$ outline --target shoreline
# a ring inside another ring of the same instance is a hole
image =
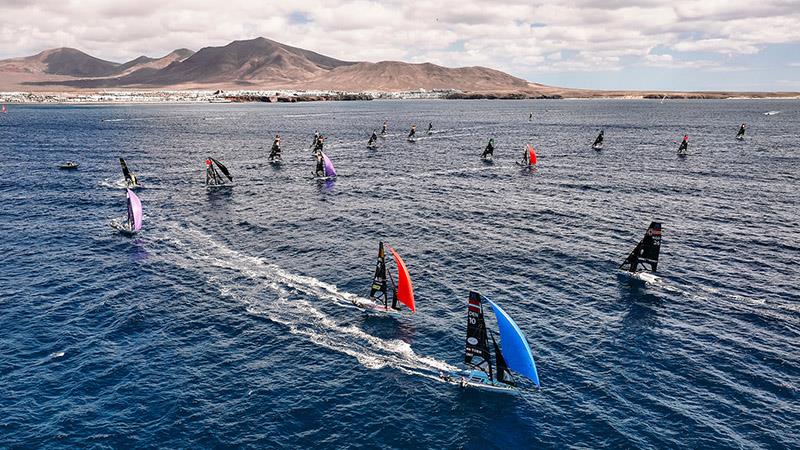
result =
[[[452,90],[428,91],[423,89],[414,91],[388,92],[297,91],[230,91],[192,90],[138,91],[132,90],[81,92],[26,92],[20,91],[0,92],[0,104],[74,104],[78,105],[97,104],[190,104],[265,103],[289,103],[339,101],[409,100],[425,99],[430,100],[646,100],[650,101],[679,100],[800,100],[800,93],[790,92],[750,93],[697,92],[693,93],[682,92],[660,93],[653,91],[600,91],[564,90],[558,93],[510,92],[464,92]]]

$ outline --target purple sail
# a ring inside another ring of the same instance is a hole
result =
[[[141,202],[134,192],[129,189],[127,190],[128,210],[128,221],[132,231],[140,231],[142,224],[142,218],[143,214]]]
[[[336,177],[336,172],[334,167],[330,159],[323,153],[322,152],[322,156],[324,163],[324,168],[325,176],[328,177]]]

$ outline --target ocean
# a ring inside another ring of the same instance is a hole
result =
[[[555,448],[797,448],[800,444],[800,294],[799,290],[800,224],[800,100],[410,101],[282,104],[120,105],[10,105],[0,120],[0,287],[0,448],[455,448],[478,449]],[[537,364],[542,387],[510,395],[466,389],[439,381],[438,372],[463,368],[468,290],[477,290],[502,306],[525,333]],[[418,313],[392,317],[366,313],[349,303],[368,294],[379,240],[390,243],[406,261],[414,286]],[[655,219],[663,225],[658,285],[645,285],[617,276],[617,268]],[[123,236],[108,225],[127,212],[118,157],[124,157],[143,185],[144,227],[135,238]],[[326,151],[340,174],[334,181],[313,180],[310,146],[315,130],[326,136]],[[209,155],[226,165],[235,179],[231,189],[206,190],[203,160]],[[532,173],[515,165],[528,142],[535,146],[540,164]],[[269,166],[267,157],[275,132],[283,136],[283,166]],[[375,151],[366,149],[367,137],[387,119],[390,132]],[[493,164],[484,163],[479,157],[489,137],[497,142]],[[599,129],[605,131],[605,148],[598,153],[589,148]],[[680,159],[675,152],[684,133],[689,135],[689,156]],[[77,171],[59,171],[57,165],[72,159],[82,164]],[[413,122],[421,139],[412,144],[404,139]],[[745,141],[733,139],[742,121],[749,125]]]

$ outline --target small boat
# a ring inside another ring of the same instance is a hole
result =
[[[374,276],[369,295],[370,302],[360,302],[354,299],[353,304],[366,310],[380,312],[399,314],[400,310],[398,302],[409,308],[412,313],[416,312],[412,282],[406,266],[403,260],[391,246],[380,241]],[[388,249],[394,258],[397,272],[397,282],[387,269],[384,246]],[[390,305],[388,291],[391,283],[392,300]]]
[[[127,216],[127,220],[112,221],[111,226],[123,233],[129,235],[134,235],[141,229],[143,213],[141,201],[132,190],[127,189],[127,208],[128,212]]]
[[[75,162],[70,161],[59,165],[58,168],[62,170],[74,170],[78,168],[79,164]]]
[[[736,135],[736,139],[743,142],[746,131],[746,124],[743,123],[740,127]]]
[[[524,152],[522,161],[515,162],[518,165],[523,166],[527,168],[534,168],[537,163],[537,156],[533,146],[528,143]]]
[[[463,373],[452,372],[448,374],[440,373],[440,377],[446,382],[459,385],[463,388],[476,388],[494,391],[514,393],[524,386],[514,378],[513,371],[530,381],[536,388],[540,388],[539,376],[530,346],[519,327],[507,313],[500,306],[478,292],[470,291],[468,302],[467,327],[464,362],[473,369]],[[496,342],[494,333],[487,329],[483,306],[484,301],[489,304],[494,314],[500,334],[500,345]],[[494,352],[495,365],[492,364],[491,352]],[[491,349],[488,343],[491,339]]]
[[[234,180],[226,167],[214,158],[208,157],[206,161],[206,185],[210,187],[215,187],[224,186],[226,182],[219,172],[221,172],[231,182]]]
[[[141,187],[135,175],[131,172],[130,172],[124,159],[123,158],[119,158],[120,165],[124,175],[126,187],[130,189],[133,189]]]
[[[7,113],[7,110],[5,105],[2,105],[2,109],[0,111],[1,112],[4,114]]]
[[[603,145],[604,135],[603,130],[601,130],[591,147],[593,149],[598,151],[603,149]]]
[[[654,275],[657,269],[661,243],[662,229],[660,222],[651,222],[643,238],[619,267],[621,274],[630,276],[648,283],[656,283],[661,279]]]
[[[781,111],[769,111],[762,114],[769,116],[776,115],[781,113]]]

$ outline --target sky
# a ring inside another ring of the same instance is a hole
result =
[[[425,1],[303,0],[0,0],[0,58],[32,55],[48,48],[75,47],[99,58],[121,62],[143,55],[162,56],[177,48],[198,49],[261,36],[340,59],[355,61],[400,60],[410,62],[430,62],[450,67],[479,65],[498,69],[533,82],[558,86],[601,89],[630,89],[800,91],[800,0],[631,0],[542,0],[447,0]]]

